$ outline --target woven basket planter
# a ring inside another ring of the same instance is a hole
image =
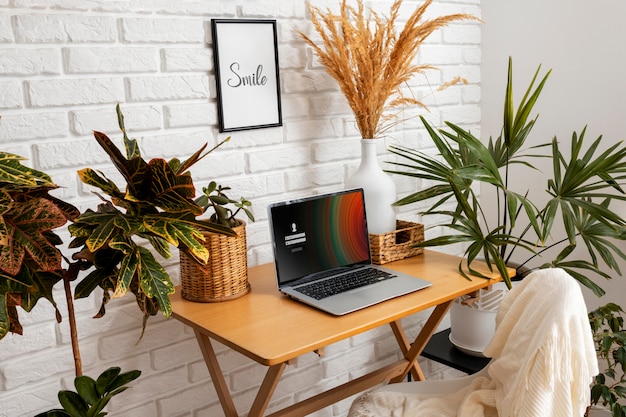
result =
[[[369,234],[371,256],[372,254],[372,262],[379,265],[417,255],[423,253],[423,248],[416,248],[412,245],[424,241],[424,225],[401,220],[396,220],[396,231],[383,234]]]
[[[180,267],[182,290],[182,297],[190,301],[203,302],[220,302],[235,299],[247,294],[250,290],[247,274],[247,246],[245,226],[245,222],[241,221],[240,225],[233,228],[238,236],[228,236],[207,232],[203,233],[205,240],[202,244],[209,250],[209,259],[206,265],[201,264],[184,252],[180,251]]]

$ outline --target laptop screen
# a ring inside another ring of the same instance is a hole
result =
[[[340,267],[352,266],[358,264],[370,264],[369,242],[362,189],[317,196],[270,205],[269,213],[279,287],[309,275]]]

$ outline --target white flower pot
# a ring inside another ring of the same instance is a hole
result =
[[[451,327],[450,340],[452,344],[465,353],[474,356],[483,356],[482,352],[495,334],[497,310],[502,299],[508,290],[503,282],[492,285],[490,290],[484,289],[480,290],[478,300],[472,303],[466,304],[473,299],[469,296],[460,297],[453,302],[450,312]]]
[[[359,167],[355,173],[346,181],[346,188],[350,189],[355,188],[363,188],[369,233],[372,234],[382,234],[394,231],[396,226],[396,214],[392,204],[397,200],[396,188],[395,184],[391,176],[384,172],[381,168],[378,162],[376,148],[376,139],[361,139],[361,162]]]

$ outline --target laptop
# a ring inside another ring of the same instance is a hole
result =
[[[372,264],[363,193],[363,189],[355,189],[270,204],[268,210],[273,247],[278,288],[285,295],[334,315],[343,315],[432,285],[428,281]],[[336,289],[337,285],[348,288]]]

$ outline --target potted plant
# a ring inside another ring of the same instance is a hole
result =
[[[22,165],[23,157],[0,151],[0,180],[2,239],[0,243],[0,340],[9,332],[22,334],[23,330],[19,320],[17,306],[30,312],[40,299],[44,298],[51,302],[57,312],[57,320],[62,319],[52,295],[52,287],[59,282],[63,282],[68,308],[76,376],[75,385],[77,392],[63,390],[59,392],[59,400],[63,408],[52,410],[39,416],[75,416],[106,415],[106,413],[99,414],[113,397],[128,388],[127,384],[139,377],[140,371],[121,372],[120,368],[114,367],[107,369],[95,380],[83,374],[79,350],[70,281],[76,279],[79,264],[74,263],[64,270],[62,265],[63,257],[57,245],[63,242],[53,230],[78,217],[79,213],[75,207],[50,195],[50,191],[58,187],[47,174]]]
[[[149,250],[137,242],[143,240],[162,256],[171,257],[170,244],[178,247],[198,260],[206,262],[210,254],[201,243],[201,229],[228,235],[236,235],[229,226],[196,219],[204,209],[194,202],[195,190],[189,168],[225,141],[205,152],[206,145],[183,162],[176,159],[168,161],[156,158],[149,161],[142,159],[137,141],[128,139],[125,131],[123,116],[118,104],[117,109],[119,125],[122,131],[126,153],[126,158],[104,133],[94,132],[95,138],[106,152],[126,182],[124,192],[101,173],[89,168],[78,171],[82,181],[100,189],[102,202],[96,211],[89,209],[81,214],[75,207],[49,194],[56,186],[48,175],[22,165],[19,156],[0,152],[0,275],[0,339],[9,331],[21,333],[17,305],[29,312],[41,298],[46,298],[56,307],[52,294],[52,287],[62,280],[65,289],[76,377],[75,382],[76,392],[62,390],[58,396],[64,410],[52,410],[41,415],[56,416],[80,416],[105,415],[102,410],[111,398],[126,389],[126,385],[139,376],[139,371],[122,373],[118,367],[109,368],[95,380],[83,375],[72,299],[87,297],[98,287],[103,289],[103,301],[97,317],[105,315],[105,306],[111,298],[133,293],[144,316],[144,330],[148,317],[161,310],[167,318],[172,313],[168,296],[175,290],[171,278]],[[58,247],[63,243],[54,230],[70,220],[69,232],[74,236],[68,247],[79,250],[69,260]],[[78,280],[73,296],[70,283]],[[80,271],[91,271],[79,280]],[[62,317],[57,309],[57,320]]]
[[[620,142],[603,150],[600,137],[587,146],[584,129],[564,144],[570,155],[562,151],[563,146],[556,137],[549,143],[528,148],[524,145],[536,121],[530,114],[549,76],[549,71],[539,80],[539,67],[515,112],[513,99],[512,61],[509,60],[502,133],[495,141],[490,139],[486,145],[469,131],[450,122],[446,123],[448,129],[435,129],[422,117],[423,124],[439,152],[436,156],[407,147],[391,147],[390,152],[400,157],[388,172],[428,180],[430,186],[398,200],[395,204],[401,206],[421,202],[430,202],[430,207],[423,212],[424,216],[439,216],[449,220],[442,225],[450,232],[417,244],[421,247],[449,245],[457,243],[466,244],[464,260],[459,264],[459,271],[465,276],[483,276],[471,266],[475,259],[482,258],[491,269],[495,266],[509,288],[512,282],[506,266],[515,266],[516,270],[551,267],[561,267],[599,296],[605,292],[590,278],[590,274],[610,278],[608,270],[621,274],[617,258],[626,259],[626,255],[612,240],[626,240],[626,221],[616,213],[613,202],[626,200],[622,187],[626,171],[626,148]],[[534,170],[534,158],[552,158],[552,176],[546,183],[547,202],[543,205],[532,201],[528,189],[514,190],[508,186],[511,175],[522,175],[525,169]],[[492,188],[497,198],[497,216],[485,216],[484,203],[476,192],[480,187],[483,196]],[[456,337],[455,312],[459,303],[454,303],[452,313],[452,331],[457,345],[480,353],[489,339],[489,335],[479,344],[472,345]],[[579,254],[572,256],[575,248],[587,248],[588,260],[581,259]],[[494,321],[495,307],[490,317],[484,318],[490,322]],[[468,309],[457,315],[466,316],[473,313]]]
[[[117,111],[127,156],[125,157],[104,133],[94,132],[95,138],[108,155],[126,182],[126,188],[123,192],[110,180],[89,167],[78,172],[83,183],[99,188],[110,200],[103,199],[97,211],[88,210],[77,218],[68,228],[75,238],[70,244],[71,248],[83,248],[73,257],[92,264],[95,268],[76,288],[77,297],[87,296],[98,286],[106,293],[100,310],[103,315],[106,302],[111,297],[120,297],[131,291],[135,296],[139,307],[144,315],[144,323],[150,315],[155,315],[160,309],[167,318],[172,313],[168,295],[174,292],[174,285],[169,275],[149,250],[138,244],[134,238],[144,239],[156,252],[165,258],[171,258],[170,245],[177,247],[201,262],[207,263],[209,252],[202,244],[202,229],[227,235],[235,234],[228,226],[195,218],[203,213],[203,208],[194,202],[196,191],[188,169],[213,150],[222,145],[225,141],[205,152],[206,144],[183,163],[176,158],[167,161],[156,157],[148,162],[142,159],[136,140],[127,138],[123,117],[118,104]]]
[[[255,221],[254,216],[250,209],[251,202],[242,197],[238,200],[231,199],[227,194],[231,187],[224,187],[213,181],[203,188],[203,194],[194,201],[203,208],[204,214],[210,213],[208,222],[231,228],[237,236],[231,236],[209,231],[203,231],[203,244],[211,254],[207,263],[200,263],[184,251],[180,251],[180,261],[182,296],[186,299],[199,302],[216,302],[236,299],[248,293],[250,288],[247,276],[247,255],[246,222],[236,217],[242,211],[250,221]]]
[[[438,215],[450,220],[444,224],[453,233],[429,239],[418,245],[424,247],[464,243],[469,245],[465,252],[466,264],[458,267],[465,277],[482,275],[470,266],[477,257],[481,257],[491,269],[494,265],[510,286],[507,266],[518,249],[526,252],[527,256],[517,265],[518,269],[528,267],[561,267],[599,296],[605,292],[588,277],[588,271],[609,279],[603,267],[621,273],[616,258],[626,259],[626,255],[610,239],[626,240],[626,221],[617,214],[611,203],[626,200],[622,185],[626,176],[626,149],[621,142],[601,150],[601,137],[585,148],[585,128],[578,135],[575,131],[566,146],[569,156],[562,152],[560,143],[556,137],[551,142],[528,149],[524,145],[536,120],[528,118],[550,73],[546,73],[533,91],[540,69],[539,67],[515,113],[512,95],[512,63],[510,59],[504,107],[504,125],[500,137],[484,144],[470,132],[450,122],[446,123],[450,130],[435,129],[422,117],[423,124],[439,152],[437,157],[406,147],[392,147],[389,151],[399,156],[399,161],[389,163],[397,168],[388,172],[432,181],[432,185],[398,200],[395,205],[400,206],[428,200],[433,202],[423,215]],[[508,187],[509,176],[522,174],[513,171],[514,167],[534,169],[533,158],[551,158],[553,171],[546,183],[547,202],[542,206],[531,201],[528,190],[515,191]],[[486,218],[476,189],[478,184],[493,188],[497,195],[498,215],[494,218]],[[568,260],[578,242],[583,242],[591,260]],[[562,224],[564,237],[552,242],[551,237],[558,232],[555,227]],[[560,251],[550,260],[542,259],[551,250],[560,247]],[[545,148],[551,149],[549,154],[536,153]],[[446,202],[453,208],[445,209]]]
[[[595,377],[591,390],[591,407],[600,404],[610,410],[612,417],[626,417],[626,331],[624,327],[624,311],[620,306],[613,303],[609,303],[590,312],[589,319],[598,356],[601,362],[607,367]],[[590,414],[588,409],[586,416]]]
[[[328,9],[324,11],[309,4],[308,9],[313,26],[322,41],[321,46],[304,33],[298,32],[306,43],[311,46],[329,75],[337,81],[356,119],[356,124],[361,136],[361,165],[353,176],[345,183],[348,188],[364,188],[369,230],[373,234],[392,232],[396,228],[395,212],[391,204],[397,199],[394,182],[379,167],[376,155],[376,138],[392,126],[400,108],[409,105],[425,106],[418,100],[406,95],[402,88],[414,75],[435,68],[428,65],[417,65],[415,59],[420,47],[430,34],[451,22],[476,18],[466,14],[455,14],[424,20],[424,15],[432,0],[427,0],[410,15],[400,33],[396,33],[397,20],[402,0],[394,0],[388,17],[384,17],[370,9],[366,11],[361,0],[357,0],[356,7],[348,5],[346,0],[342,0],[339,15]],[[398,111],[393,114],[386,111]]]

